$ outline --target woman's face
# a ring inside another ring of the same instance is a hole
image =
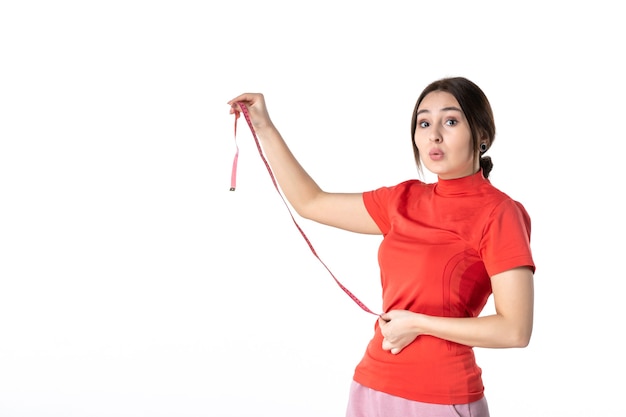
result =
[[[440,91],[435,91],[428,94],[419,105],[417,113],[417,123],[414,138],[415,143],[419,151],[420,159],[427,169],[442,179],[452,179],[464,177],[476,173],[479,168],[479,162],[475,160],[470,127],[455,97],[451,93]]]

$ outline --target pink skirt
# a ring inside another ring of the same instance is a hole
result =
[[[406,399],[394,396],[367,388],[353,381],[351,385],[346,417],[489,417],[489,411],[487,402],[485,397],[477,401],[467,404],[446,405],[425,403]]]

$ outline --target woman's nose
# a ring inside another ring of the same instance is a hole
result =
[[[432,142],[439,143],[442,141],[442,137],[438,129],[432,129],[429,133],[429,140]]]

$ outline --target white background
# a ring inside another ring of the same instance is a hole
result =
[[[352,372],[370,338],[375,317],[361,310],[339,288],[299,234],[258,153],[247,125],[240,119],[238,141],[240,153],[237,191],[228,191],[235,145],[227,101],[244,91],[264,92],[272,117],[300,161],[322,187],[330,191],[363,191],[417,177],[408,134],[415,98],[428,83],[443,76],[464,75],[479,84],[491,100],[497,123],[492,183],[525,205],[533,220],[532,245],[537,266],[535,332],[527,349],[476,350],[493,417],[622,416],[625,366],[623,349],[624,157],[624,20],[616,2],[355,1],[324,0],[312,2],[248,1],[2,1],[0,9],[0,417],[198,416],[225,417],[264,416],[343,416]],[[381,308],[376,254],[379,237],[351,235],[295,218],[335,276],[373,310]]]

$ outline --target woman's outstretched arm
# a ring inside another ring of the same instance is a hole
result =
[[[297,213],[304,218],[312,220],[323,224],[359,233],[370,234],[380,234],[380,230],[367,211],[362,198],[362,193],[330,193],[323,191],[300,164],[292,153],[278,130],[274,125],[269,115],[263,94],[258,93],[244,93],[234,98],[228,102],[232,114],[242,111],[239,103],[243,103],[247,108],[253,126],[275,178],[286,198]]]

